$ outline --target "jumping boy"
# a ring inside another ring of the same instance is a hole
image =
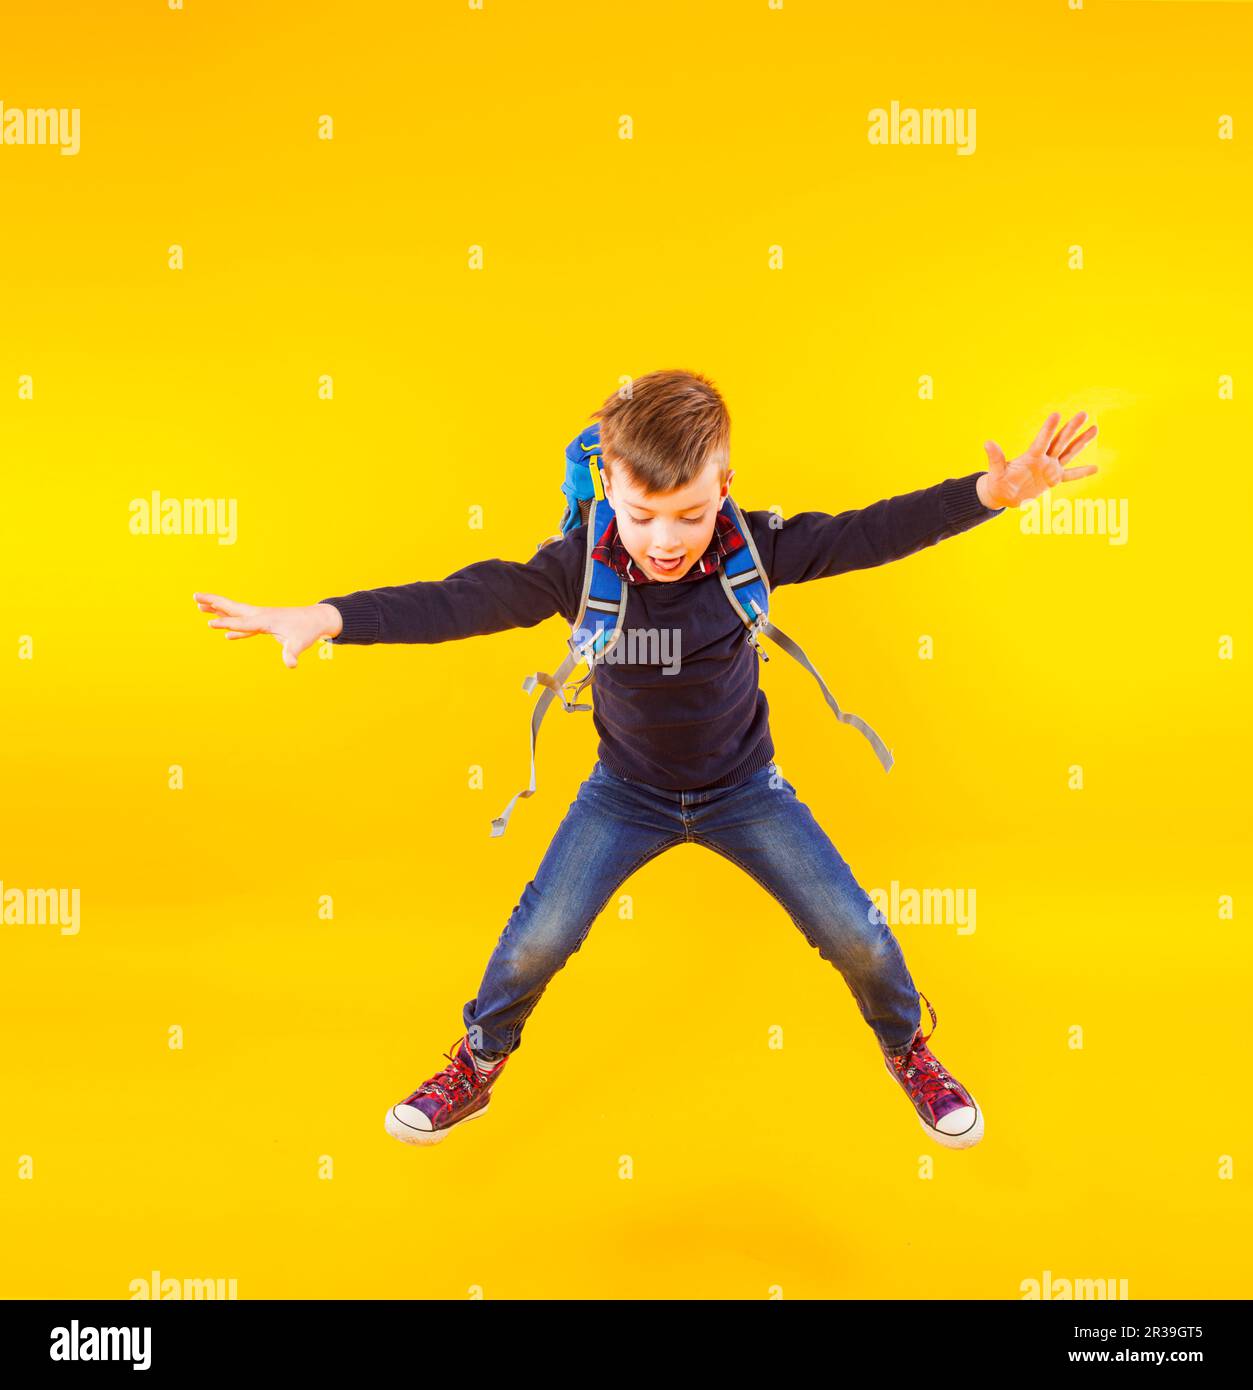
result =
[[[600,739],[597,764],[581,786],[494,949],[476,996],[463,1007],[463,1033],[442,1069],[386,1113],[386,1131],[404,1142],[429,1145],[487,1110],[491,1091],[539,999],[621,885],[642,865],[672,846],[693,841],[727,857],[762,885],[791,916],[812,946],[841,973],[878,1044],[888,1070],[909,1097],[926,1132],[947,1148],[969,1148],[984,1135],[983,1109],[930,1051],[920,1023],[919,998],[926,1000],[934,1032],[937,1012],[915,986],[894,935],[806,805],[775,767],[767,701],[758,684],[758,656],[716,575],[720,565],[745,541],[728,513],[730,418],[716,386],[698,373],[663,370],[638,379],[598,410],[605,493],[614,517],[599,537],[588,538],[586,522],[543,545],[529,561],[478,561],[442,579],[356,592],[300,608],[258,608],[206,593],[194,598],[230,640],[268,632],[280,642],[286,666],[321,638],[342,644],[435,643],[536,624],[558,612],[573,625],[582,610],[587,549],[625,581],[636,632],[671,634],[677,661],[605,661],[595,667],[593,720]],[[809,510],[784,519],[768,511],[744,511],[755,559],[772,589],[890,563],[971,528],[1059,483],[1095,473],[1095,466],[1065,467],[1097,433],[1081,411],[1058,432],[1059,414],[1050,414],[1028,451],[1011,462],[989,441],[987,469],[837,515]]]

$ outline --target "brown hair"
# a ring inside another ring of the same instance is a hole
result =
[[[694,481],[714,458],[720,462],[720,482],[725,480],[729,466],[730,416],[725,402],[712,382],[698,373],[663,369],[633,380],[626,395],[614,392],[591,417],[600,421],[602,458],[608,467],[620,462],[642,490],[651,493],[669,493]]]

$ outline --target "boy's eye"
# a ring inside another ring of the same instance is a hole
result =
[[[628,513],[629,518],[633,524],[642,525],[646,524],[653,518],[639,518],[632,516]],[[695,518],[680,518],[684,523],[692,525],[700,524],[703,520],[703,516]]]

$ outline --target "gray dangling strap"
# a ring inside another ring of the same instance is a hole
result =
[[[530,783],[512,798],[501,815],[492,820],[491,837],[503,836],[516,801],[536,793],[535,749],[540,723],[556,695],[567,713],[592,710],[592,705],[573,703],[592,679],[599,645],[603,657],[620,635],[627,597],[627,580],[617,575],[618,593],[616,600],[591,596],[598,568],[612,576],[612,570],[595,562],[592,554],[598,534],[602,531],[602,512],[613,515],[600,487],[597,457],[593,456],[590,462],[596,496],[590,503],[585,518],[587,526],[583,585],[573,632],[568,642],[569,652],[554,677],[539,671],[525,678],[522,688],[529,693],[539,684],[545,687],[534,708],[530,723]],[[581,647],[574,645],[590,606],[599,614],[614,613],[613,628],[608,629],[604,617]],[[584,661],[588,662],[588,672],[578,684],[571,699],[566,697],[565,688],[574,669]],[[608,639],[601,644],[608,630]]]
[[[861,732],[869,741],[885,771],[890,771],[894,761],[893,756],[881,739],[860,717],[841,710],[820,674],[797,643],[766,619],[758,619],[761,630],[799,662],[811,673],[819,685],[826,701],[839,720]]]
[[[566,712],[591,711],[593,706],[589,704],[572,704],[565,694],[565,687],[554,677],[542,672],[538,672],[524,679],[523,690],[529,692],[534,689],[537,683],[547,687],[560,699]],[[590,673],[573,693],[573,697],[577,698],[583,687],[591,677]]]
[[[512,797],[504,811],[492,821],[491,837],[498,837],[504,834],[515,803],[521,798],[531,797],[536,791],[535,747],[540,724],[555,696],[560,697],[564,709],[568,712],[579,710],[590,710],[592,706],[572,704],[566,698],[563,684],[569,677],[580,659],[572,652],[563,662],[555,677],[539,671],[524,679],[523,690],[529,692],[539,683],[546,687],[534,707],[530,723],[530,784]]]

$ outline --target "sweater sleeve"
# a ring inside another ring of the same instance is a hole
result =
[[[475,562],[439,580],[418,581],[404,585],[376,588],[318,600],[340,610],[343,631],[333,641],[338,644],[407,643],[438,643],[520,627],[530,627],[559,612],[573,625],[581,595],[587,528],[584,524],[540,549],[526,562],[493,559]]]
[[[814,580],[896,561],[976,526],[1005,510],[985,508],[975,489],[982,470],[961,478],[950,478],[938,484],[834,515],[818,511],[801,512],[785,519],[766,510],[745,513],[771,587]]]

